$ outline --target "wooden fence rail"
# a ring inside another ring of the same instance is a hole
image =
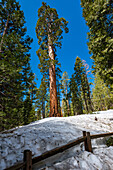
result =
[[[105,133],[93,135],[90,135],[90,132],[83,131],[83,137],[78,138],[77,140],[73,140],[65,145],[61,146],[46,152],[41,155],[34,158],[32,158],[32,152],[29,150],[25,150],[24,153],[24,159],[22,163],[18,163],[18,164],[5,169],[6,170],[18,170],[23,168],[23,170],[32,170],[32,165],[33,165],[41,161],[57,154],[62,152],[66,150],[83,142],[84,142],[84,147],[86,151],[93,152],[91,143],[91,139],[95,139],[99,138],[113,135],[113,132],[109,133]]]

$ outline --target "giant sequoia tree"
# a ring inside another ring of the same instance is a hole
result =
[[[56,47],[61,47],[61,43],[63,28],[67,34],[68,30],[67,25],[68,22],[63,18],[59,18],[57,13],[56,9],[52,8],[50,8],[50,6],[43,2],[41,7],[39,8],[38,12],[38,16],[39,18],[37,22],[36,29],[36,33],[40,47],[38,51],[37,50],[37,54],[40,60],[40,68],[42,73],[46,73],[49,68],[50,91],[50,116],[59,116],[58,109],[57,95],[56,80],[55,66],[57,61],[56,60],[56,56],[55,51],[56,53]]]
[[[113,1],[111,0],[81,0],[81,5],[83,8],[83,15],[89,28],[88,37],[89,41],[88,44],[89,50],[92,55],[92,59],[94,60],[94,65],[93,67],[96,73],[97,71],[100,75],[108,85],[113,88]]]
[[[19,125],[23,124],[25,119],[26,119],[25,116],[27,111],[24,107],[28,108],[27,104],[31,106],[28,110],[29,110],[29,115],[32,108],[32,98],[30,91],[32,91],[34,77],[30,67],[29,60],[30,62],[30,56],[29,51],[32,40],[29,36],[24,36],[26,35],[25,20],[23,11],[20,10],[20,6],[18,2],[15,1],[17,0],[1,0],[0,5],[0,15],[1,13],[0,22],[1,25],[0,30],[0,123],[1,127],[0,129],[9,128]]]

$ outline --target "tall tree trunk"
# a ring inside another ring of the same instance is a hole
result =
[[[42,103],[42,115],[44,119],[45,117],[45,100],[43,100]]]
[[[68,116],[70,116],[70,111],[69,100],[67,98],[66,102],[67,104]]]
[[[75,110],[75,105],[76,104],[72,103],[73,109],[73,115],[77,115],[76,108]]]
[[[4,36],[6,35],[8,25],[9,21],[9,17],[8,15],[7,21],[5,25],[5,26],[1,40],[0,45],[0,52],[2,52],[2,48]]]
[[[62,116],[61,111],[60,101],[60,97],[61,96],[57,97],[58,103],[58,111],[60,118]],[[60,92],[59,89],[59,85],[58,84],[58,89],[57,94],[61,93]]]
[[[67,106],[68,116],[70,116],[70,111],[69,100],[67,94],[68,93],[67,90],[67,82],[66,85],[66,98],[67,98],[66,102]]]
[[[91,100],[90,93],[89,84],[88,86],[88,91],[87,95],[89,108],[91,112],[93,112],[92,101]],[[88,85],[88,82],[87,83]]]
[[[59,116],[58,110],[57,95],[56,80],[55,65],[53,63],[54,59],[55,59],[53,47],[51,40],[51,38],[49,34],[48,36],[48,42],[49,56],[51,61],[51,65],[49,69],[49,73],[50,85],[50,117],[55,117]]]
[[[83,92],[83,97],[85,104],[85,106],[88,113],[89,111],[87,103],[87,99],[85,94],[85,90],[86,89],[82,88]]]

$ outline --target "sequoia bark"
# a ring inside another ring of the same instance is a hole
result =
[[[55,58],[54,51],[50,35],[48,35],[48,46],[49,52],[50,62],[51,64],[49,70],[50,87],[50,117],[55,117],[59,116],[58,112],[58,108],[57,95],[56,80],[55,66],[54,62]]]

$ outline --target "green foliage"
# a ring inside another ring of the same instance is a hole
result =
[[[26,125],[30,123],[31,122],[32,122],[36,120],[35,112],[35,108],[33,106],[32,101],[30,97],[30,96],[29,94],[25,100],[24,99],[24,104],[23,117],[23,121],[24,125]]]
[[[109,146],[113,146],[113,137],[110,137],[106,142],[106,144],[109,148]]]
[[[101,77],[111,88],[112,90],[113,86],[113,43],[113,1],[109,0],[85,0],[81,0],[81,5],[83,9],[83,16],[85,19],[90,31],[88,33],[88,46],[90,54],[92,54],[92,57],[91,57],[94,61],[94,63],[93,68],[95,73],[98,72]]]
[[[49,57],[50,57],[48,51],[48,35],[50,35],[51,41],[51,45],[53,46],[54,52],[55,54],[56,50],[56,47],[61,47],[62,42],[61,41],[63,37],[62,35],[63,29],[64,29],[67,34],[68,30],[67,26],[68,22],[63,18],[59,18],[57,13],[56,9],[52,8],[50,8],[50,6],[43,2],[41,7],[39,8],[38,12],[38,16],[39,18],[37,22],[36,29],[36,34],[38,39],[38,43],[40,46],[40,47],[37,52],[37,54],[39,58],[40,62],[39,67],[42,73],[44,72],[44,74],[48,72],[47,71],[51,64],[51,62],[56,65],[57,63],[58,65],[58,60],[55,60],[57,59],[51,61]]]
[[[83,108],[87,113],[92,111],[93,110],[92,107],[90,92],[90,87],[88,81],[86,72],[85,67],[83,64],[83,63],[79,57],[77,57],[75,63],[74,70],[74,74],[72,76],[70,83],[70,90],[72,103],[74,115],[77,114],[82,114],[83,112]]]
[[[20,6],[18,2],[15,1],[17,0],[2,0],[0,3],[0,13],[2,14],[0,18],[1,27],[0,28],[0,61],[0,105],[1,109],[0,124],[0,130],[8,129],[17,126],[24,124],[24,114],[25,108],[24,108],[26,101],[30,97],[28,104],[33,102],[32,98],[35,93],[34,91],[33,93],[33,85],[35,88],[34,77],[34,76],[31,70],[29,60],[30,62],[30,53],[29,55],[30,46],[32,39],[28,36],[26,36],[26,27],[24,26],[25,22],[24,15],[23,11],[20,10]],[[31,109],[32,111],[32,106]]]
[[[68,30],[67,26],[68,22],[63,18],[58,18],[58,15],[56,9],[52,8],[50,8],[50,6],[43,2],[41,7],[39,8],[38,12],[38,16],[39,18],[37,22],[36,29],[36,34],[38,39],[38,43],[40,46],[40,47],[37,52],[37,54],[39,58],[40,62],[39,66],[40,70],[43,74],[44,71],[44,74],[47,73],[48,68],[51,66],[51,62],[56,65],[58,62],[57,60],[53,60],[51,61],[48,54],[48,35],[50,35],[51,39],[51,45],[53,46],[54,52],[56,51],[56,47],[61,47],[62,42],[61,41],[63,37],[62,35],[63,29],[64,29],[67,34]]]
[[[62,95],[61,97],[61,93],[62,86],[61,79],[61,74],[62,72],[60,68],[61,68],[61,64],[59,62],[56,66],[56,71],[55,69],[56,75],[56,80],[57,94],[58,108],[58,112],[61,117],[61,105],[60,104]],[[58,62],[58,59],[57,60]]]
[[[47,100],[47,94],[48,82],[46,82],[46,81],[43,76],[39,89],[37,91],[36,96],[36,100],[37,98],[36,103],[37,115],[38,119],[45,118],[45,103]]]
[[[58,60],[56,57],[56,51],[57,47],[60,47],[61,49],[62,41],[61,41],[63,37],[62,34],[64,29],[67,34],[68,30],[67,26],[68,22],[63,18],[59,18],[57,13],[56,9],[52,8],[50,8],[50,6],[43,2],[41,7],[39,8],[38,13],[38,19],[36,27],[36,33],[38,40],[39,48],[37,52],[38,58],[39,56],[40,63],[38,66],[40,70],[40,71],[45,78],[46,80],[50,80],[50,83],[48,82],[52,88],[50,88],[50,103],[51,101],[50,110],[50,115],[53,116],[54,112],[56,116],[60,115],[60,84],[58,78],[60,75],[61,69],[60,71]],[[57,85],[57,89],[56,88],[56,83]],[[56,91],[57,91],[57,95],[56,96]],[[49,79],[48,77],[49,74]],[[58,103],[58,107],[57,105]]]
[[[50,109],[50,94],[48,93],[46,102],[45,109],[45,117],[49,117]]]
[[[39,39],[39,44],[45,48],[46,50],[47,46],[47,42],[48,38],[47,39],[48,33],[51,35],[51,41],[53,42],[54,46],[61,46],[61,39],[63,38],[62,35],[62,29],[64,29],[66,33],[67,32],[68,32],[67,24],[68,22],[63,18],[58,18],[58,15],[56,9],[52,8],[50,8],[50,6],[45,3],[42,3],[42,5],[39,9],[38,12],[38,16],[39,18],[37,22],[36,29],[37,38]],[[51,29],[49,29],[49,24],[51,24]],[[41,42],[43,41],[44,43]]]
[[[69,80],[70,80],[67,72],[65,71],[62,76],[61,82],[61,86],[63,97],[62,105],[63,111],[65,116],[70,116],[71,115],[70,110],[70,104],[69,100],[70,102],[69,88]]]
[[[113,98],[113,94],[111,92],[109,86],[108,88],[102,79],[101,79],[98,73],[95,75],[95,79],[94,83],[96,84],[94,84],[93,93],[92,95],[93,99],[94,110],[106,110],[110,109],[110,107],[112,104]]]
[[[76,79],[74,75],[75,74],[73,74],[70,80],[70,87],[71,99],[72,105],[71,106],[73,115],[76,115],[84,113],[83,112],[82,102],[81,95],[79,94],[81,94],[77,85]]]

